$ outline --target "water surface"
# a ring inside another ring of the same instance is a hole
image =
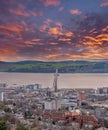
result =
[[[108,85],[108,74],[104,73],[106,74],[100,73],[102,74],[96,74],[92,73],[94,74],[59,74],[58,81],[58,87],[61,88],[92,88],[103,87],[107,87]],[[3,72],[3,74],[1,71],[0,76],[0,82],[6,82],[9,87],[23,85],[34,83],[37,83],[42,84],[43,87],[52,87],[54,76],[54,74],[48,73],[49,74],[43,73],[8,73]]]

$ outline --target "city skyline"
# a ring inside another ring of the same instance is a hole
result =
[[[0,3],[0,61],[10,61],[33,60],[55,61],[62,60],[108,60],[108,18],[108,0],[80,0],[80,2],[77,0],[76,1],[70,0],[13,0],[1,0]]]

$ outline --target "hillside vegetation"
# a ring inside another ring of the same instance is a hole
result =
[[[24,72],[45,73],[50,73],[55,72],[55,69],[58,69],[60,73],[108,73],[108,63],[107,61],[101,62],[97,62],[81,61],[68,61],[54,62],[50,62],[34,61],[28,61],[12,62],[2,62],[1,60],[0,65],[0,72]]]

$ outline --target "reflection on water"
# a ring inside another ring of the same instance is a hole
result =
[[[78,87],[83,88],[81,87],[85,88],[92,87],[92,88],[108,86],[108,74],[60,74],[60,76],[58,78],[58,87],[61,88],[80,88]],[[52,87],[53,81],[53,74],[46,74],[40,73],[42,74],[38,73],[39,74],[35,73],[2,73],[1,71],[0,76],[0,82],[6,82],[9,86],[22,85],[33,83],[38,83],[42,84],[43,87]]]

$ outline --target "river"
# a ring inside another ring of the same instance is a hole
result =
[[[104,73],[99,74],[95,73],[87,74],[89,73],[84,74],[78,73],[76,74],[59,74],[58,79],[58,88],[92,88],[103,87],[107,87],[108,85],[108,74]],[[54,74],[38,73],[14,73],[0,72],[0,83],[6,83],[8,87],[24,85],[28,84],[37,83],[42,84],[43,87],[52,87],[54,76]]]

